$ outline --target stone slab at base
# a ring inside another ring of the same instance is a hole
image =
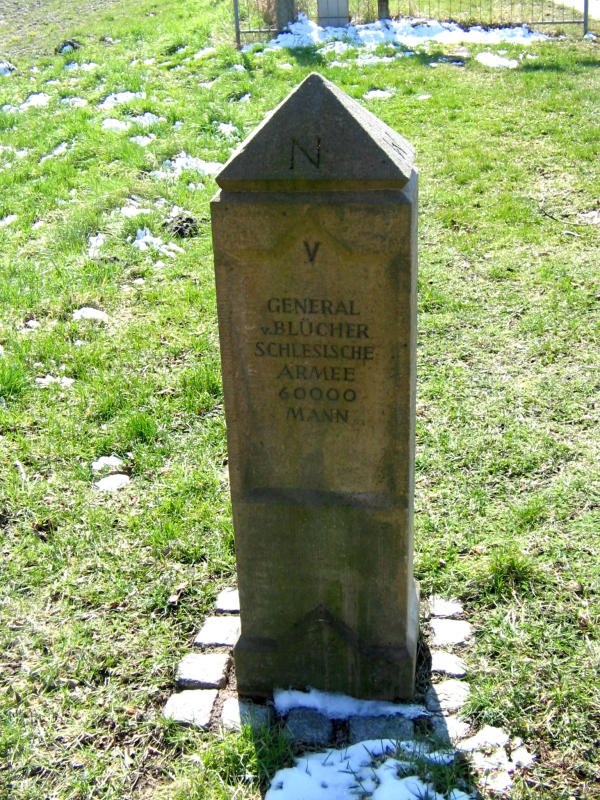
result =
[[[284,734],[296,742],[301,742],[308,745],[317,746],[325,746],[331,741],[333,733],[333,724],[327,717],[314,710],[298,708],[291,711],[288,715],[284,730]]]
[[[240,619],[236,616],[215,616],[207,618],[198,634],[194,640],[194,646],[234,646],[238,641],[240,634]]]
[[[350,717],[348,724],[348,732],[349,742],[353,744],[360,741],[376,739],[390,739],[403,740],[412,739],[414,735],[414,725],[412,721],[399,716],[380,716],[378,717]]]
[[[176,675],[176,682],[179,689],[214,689],[223,687],[226,682],[227,671],[231,658],[229,653],[192,653],[185,656],[179,663]]]
[[[273,715],[272,708],[268,706],[259,705],[246,701],[241,700],[236,697],[231,697],[226,699],[223,705],[221,716],[221,725],[225,730],[240,731],[243,725],[250,725],[253,730],[259,730],[268,726],[272,723]]]
[[[185,690],[170,697],[163,710],[163,715],[167,718],[179,723],[192,725],[204,729],[208,729],[214,704],[218,694],[217,690],[206,689],[204,690]]]

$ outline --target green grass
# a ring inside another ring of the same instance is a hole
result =
[[[416,541],[416,569],[422,592],[460,596],[478,630],[469,658],[472,720],[504,726],[539,756],[535,766],[518,779],[513,798],[599,798],[597,663],[598,567],[598,226],[585,221],[598,204],[600,152],[597,122],[598,44],[571,39],[524,47],[502,45],[511,58],[530,53],[514,71],[491,71],[469,58],[462,69],[447,62],[429,68],[446,50],[436,45],[389,65],[357,67],[350,52],[347,67],[330,66],[335,56],[315,51],[239,54],[232,48],[229,3],[124,1],[37,36],[33,49],[14,43],[16,73],[0,80],[0,104],[21,104],[33,91],[51,95],[47,107],[0,115],[0,220],[15,213],[18,220],[0,230],[0,526],[2,537],[0,628],[0,797],[8,800],[259,797],[269,775],[291,758],[280,738],[254,740],[246,733],[221,739],[166,724],[159,712],[173,688],[174,668],[219,589],[235,581],[233,535],[224,466],[226,457],[208,206],[215,182],[190,171],[171,181],[152,176],[165,159],[181,152],[218,162],[312,69],[318,69],[358,99],[370,88],[390,88],[394,97],[367,105],[416,145],[420,175],[420,239]],[[107,496],[93,489],[92,460],[113,453],[123,458],[132,481],[125,491]],[[157,138],[145,149],[129,141],[141,128],[119,133],[100,130],[103,117],[123,119],[148,110],[166,119],[149,128]],[[175,258],[136,250],[131,241],[141,226],[184,249]],[[198,235],[181,241],[162,225],[175,204],[198,219]],[[109,92],[144,91],[146,96],[102,113],[97,106]],[[71,312],[86,305],[106,311],[109,322],[74,321]],[[149,213],[130,220],[117,211],[134,195]],[[45,374],[75,378],[71,388],[35,384]],[[54,47],[67,36],[83,43],[77,52],[56,56]],[[98,257],[88,255],[89,239],[101,231],[106,238]],[[177,608],[166,602],[175,585],[189,584]],[[238,132],[231,142],[217,130],[219,121],[233,122]],[[68,108],[61,97],[86,98],[84,108]],[[69,61],[99,65],[90,71],[65,69]],[[211,43],[217,52],[195,61],[193,54]],[[39,161],[64,141],[66,154]]]

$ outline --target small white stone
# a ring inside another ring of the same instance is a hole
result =
[[[226,681],[226,674],[230,659],[230,653],[190,653],[181,660],[177,668],[176,681],[179,688],[186,689],[197,689],[220,688],[224,686]]]
[[[93,484],[99,490],[109,492],[120,490],[124,488],[129,484],[130,480],[129,476],[123,473],[115,473],[99,480]]]
[[[163,712],[164,716],[177,722],[191,724],[203,729],[207,728],[210,722],[212,711],[218,692],[213,689],[204,689],[200,690],[185,690],[170,697],[165,706]]]
[[[432,595],[429,600],[430,613],[434,617],[454,618],[462,616],[464,612],[464,610],[460,602],[454,599],[446,599],[436,595]]]
[[[432,618],[430,622],[433,632],[433,645],[437,647],[445,646],[455,644],[462,644],[473,635],[473,629],[470,623],[465,621],[440,618]]]
[[[432,663],[431,668],[432,672],[446,675],[457,678],[464,677],[466,673],[466,664],[461,658],[449,652],[448,651],[432,651]]]
[[[430,687],[426,694],[426,699],[425,704],[428,710],[433,711],[440,711],[448,713],[457,711],[465,704],[470,692],[470,688],[467,683],[454,679],[449,679]]]
[[[92,462],[91,467],[94,472],[99,472],[106,468],[113,468],[118,469],[123,465],[123,461],[117,456],[112,455],[110,456],[103,456]]]
[[[199,646],[234,646],[239,638],[241,629],[239,616],[214,616],[207,619],[194,640],[194,645]]]
[[[217,596],[215,606],[216,611],[221,612],[235,612],[239,613],[240,609],[239,594],[238,590],[234,588],[224,588]]]

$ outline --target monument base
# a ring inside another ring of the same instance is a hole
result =
[[[345,694],[362,699],[396,701],[411,701],[414,693],[418,631],[419,592],[417,584],[413,582],[407,610],[406,635],[403,641],[370,642],[362,640],[355,631],[320,602],[292,626],[284,637],[278,640],[244,635],[244,630],[234,649],[234,659],[238,694],[242,697],[255,700],[271,699],[275,688],[305,690],[313,688],[328,692]]]

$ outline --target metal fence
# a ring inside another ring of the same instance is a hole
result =
[[[585,34],[590,28],[590,0],[564,0],[560,3],[549,0],[389,0],[385,1],[391,18],[408,17],[456,22],[463,26],[482,25],[487,27],[524,24],[534,27],[547,26],[557,32],[567,30],[567,26],[581,26]],[[291,15],[291,9],[295,7],[295,13],[303,13],[311,19],[318,21],[317,0],[279,0],[233,0],[238,47],[245,42],[260,40],[273,35],[283,27],[285,17]],[[349,17],[355,23],[372,22],[378,18],[378,5],[381,10],[381,0],[349,0]]]

